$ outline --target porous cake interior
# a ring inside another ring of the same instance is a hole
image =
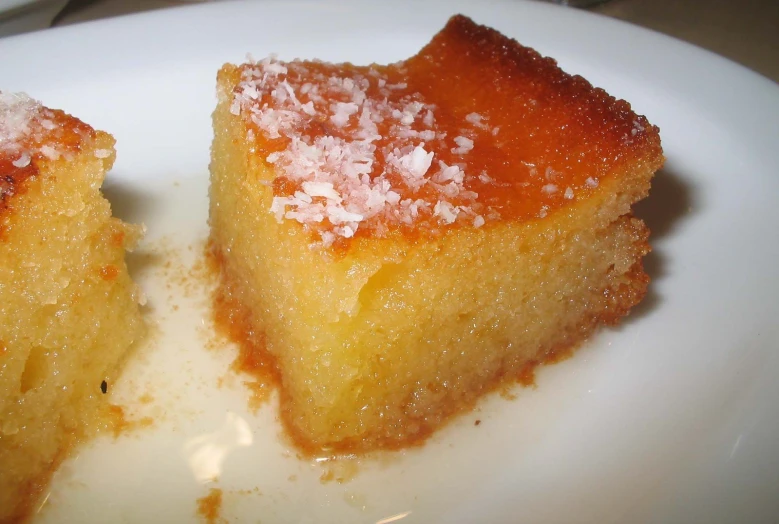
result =
[[[614,323],[644,296],[648,281],[640,262],[649,249],[645,224],[630,215],[630,205],[647,194],[652,173],[663,163],[656,130],[627,107],[579,78],[563,74],[553,61],[458,16],[415,58],[390,68],[273,62],[223,67],[218,79],[219,101],[214,117],[210,199],[211,246],[221,269],[221,304],[245,322],[246,352],[269,356],[281,380],[281,418],[303,449],[364,450],[399,447],[422,440],[451,415],[471,406],[483,393],[580,343],[600,323]],[[383,162],[414,173],[415,161],[432,153],[444,164],[432,167],[429,187],[440,191],[425,212],[403,215],[403,198],[412,193],[391,173],[386,177],[401,196],[384,193],[387,208],[370,217],[367,205],[335,209],[354,196],[332,179],[317,171],[316,185],[278,159],[314,136],[348,134],[349,117],[362,138],[365,93],[402,104],[392,129],[378,121],[378,129],[412,138],[404,147],[384,154]],[[254,79],[275,75],[285,80],[273,86],[294,93],[294,102],[316,121],[295,137],[267,113],[288,108],[269,87],[266,94]],[[327,100],[320,118],[308,74],[324,67],[322,86],[338,85],[366,85],[349,109],[343,99]],[[392,83],[415,93],[405,98],[384,88]],[[421,146],[412,140],[429,131],[435,133]],[[439,125],[423,115],[428,103]],[[367,216],[361,223],[338,217]],[[452,182],[462,185],[449,193]]]
[[[75,444],[106,426],[107,395],[101,392],[101,382],[112,385],[124,355],[144,331],[138,304],[141,293],[130,280],[124,260],[125,249],[136,243],[141,230],[112,217],[110,206],[99,190],[106,172],[114,161],[113,137],[92,129],[69,116],[43,108],[28,99],[4,95],[5,120],[0,127],[6,141],[0,155],[0,172],[4,173],[0,211],[0,401],[0,521],[15,521],[31,512],[55,468]],[[10,138],[19,138],[20,116],[29,120],[23,129],[38,136],[36,143],[10,145]],[[44,120],[45,129],[35,129]]]
[[[595,209],[595,202],[542,223],[502,224],[494,228],[451,234],[436,240],[413,242],[393,238],[368,242],[336,260],[311,251],[305,236],[294,224],[277,224],[272,215],[257,212],[257,206],[271,205],[267,187],[246,183],[248,178],[274,175],[259,169],[244,177],[232,176],[246,167],[240,154],[230,154],[228,133],[215,143],[215,184],[212,189],[213,204],[236,213],[212,215],[212,239],[222,261],[223,293],[246,309],[255,331],[254,350],[265,350],[275,357],[282,377],[282,416],[303,447],[359,448],[398,447],[426,436],[449,415],[471,405],[474,400],[506,378],[518,376],[526,366],[543,361],[583,339],[601,320],[612,323],[642,298],[648,281],[637,260],[648,251],[646,228],[640,220],[621,215],[619,207]]]

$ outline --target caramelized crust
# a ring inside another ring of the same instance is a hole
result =
[[[275,196],[271,209],[279,220],[294,220],[320,235],[325,245],[363,236],[385,236],[394,229],[411,236],[452,227],[480,227],[486,223],[544,218],[548,213],[591,195],[601,183],[630,166],[658,169],[663,160],[657,128],[632,111],[628,102],[615,99],[582,78],[564,73],[555,61],[459,14],[414,58],[387,66],[359,66],[308,61],[279,62],[272,59],[224,68],[219,79],[233,86],[231,112],[241,115],[256,162],[266,164],[278,173],[270,182]]]
[[[0,92],[0,170],[0,217],[8,212],[11,197],[24,191],[26,180],[39,174],[39,162],[47,160],[55,160],[62,156],[68,158],[79,152],[83,142],[95,138],[95,130],[80,120],[60,110],[50,109],[23,95],[4,94]]]
[[[455,15],[418,55],[407,61],[409,86],[445,109],[451,119],[451,129],[469,113],[476,112],[484,116],[490,127],[499,129],[493,139],[475,141],[473,153],[467,159],[469,169],[474,172],[487,172],[497,183],[474,186],[482,203],[498,209],[503,219],[528,219],[538,216],[543,207],[551,211],[577,199],[586,198],[599,183],[624,171],[625,167],[651,163],[656,170],[663,161],[658,128],[648,123],[646,118],[633,112],[628,102],[616,99],[578,75],[570,75],[558,67],[556,61],[462,15]],[[484,136],[487,131],[479,129],[477,133]]]

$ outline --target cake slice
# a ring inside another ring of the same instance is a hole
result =
[[[124,262],[125,249],[134,245],[141,233],[140,227],[127,225],[112,216],[109,202],[101,195],[100,186],[115,157],[113,137],[57,110],[50,109],[22,94],[0,94],[0,522],[15,521],[29,515],[45,489],[51,474],[75,444],[99,430],[106,422],[107,388],[112,386],[129,347],[143,335],[144,327],[139,309],[140,292],[130,279]]]
[[[211,249],[220,269],[219,315],[232,321],[231,331],[241,339],[243,366],[279,377],[282,422],[304,450],[359,451],[396,448],[419,442],[453,415],[471,407],[480,396],[577,346],[601,324],[614,324],[644,297],[648,282],[641,259],[649,250],[646,224],[631,215],[631,205],[647,195],[653,174],[664,162],[657,129],[624,102],[563,71],[551,59],[465,17],[456,15],[414,58],[387,66],[360,66],[309,61],[280,62],[273,57],[219,70],[211,167],[210,208]]]

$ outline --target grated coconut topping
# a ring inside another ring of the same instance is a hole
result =
[[[468,157],[482,140],[494,140],[501,128],[490,125],[489,117],[475,112],[467,113],[450,137],[438,122],[436,105],[426,102],[420,94],[409,90],[406,82],[394,83],[380,67],[356,68],[347,65],[334,72],[324,67],[322,62],[281,62],[271,57],[241,65],[241,78],[230,99],[230,113],[241,116],[248,123],[247,140],[254,141],[257,132],[262,133],[267,163],[272,164],[278,173],[273,183],[274,195],[270,209],[278,221],[294,220],[319,233],[323,246],[330,246],[335,240],[352,238],[361,229],[382,237],[392,227],[411,226],[434,229],[455,224],[479,228],[489,221],[502,218],[499,211],[478,201],[478,194],[471,187],[504,186],[484,171],[470,173]],[[531,177],[542,179],[541,192],[545,197],[573,200],[574,188],[557,185],[561,174],[550,166],[539,167],[521,160]],[[542,206],[535,216],[543,219],[549,211],[549,206]],[[585,188],[596,188],[599,181],[588,177]]]
[[[234,93],[230,111],[248,119],[269,139],[284,139],[285,147],[268,155],[266,160],[296,187],[292,194],[274,197],[270,210],[278,220],[294,220],[317,229],[325,246],[339,237],[350,238],[361,228],[368,228],[381,235],[392,225],[411,225],[431,218],[440,227],[460,221],[480,228],[485,222],[476,193],[466,187],[471,174],[465,171],[465,164],[448,164],[437,157],[434,151],[446,149],[459,156],[466,156],[474,147],[473,133],[467,131],[480,127],[467,118],[462,122],[465,135],[449,138],[436,124],[436,106],[425,102],[418,93],[407,92],[406,83],[393,83],[381,72],[372,67],[366,74],[350,72],[343,76],[321,73],[298,61],[282,63],[271,57],[244,66],[241,81]],[[379,125],[389,129],[383,137],[379,130]]]
[[[27,148],[24,144],[36,130],[35,122],[41,119],[43,107],[39,102],[22,93],[6,93],[0,92],[0,154],[7,155],[13,158],[12,163],[16,168],[23,168],[29,165],[34,152]],[[50,120],[45,120],[48,124],[53,124]]]
[[[55,161],[61,157],[72,158],[72,153],[64,148],[60,148],[57,140],[63,133],[61,112],[59,118],[56,112],[44,106],[38,101],[23,93],[5,93],[0,91],[0,156],[9,158],[13,166],[20,169],[27,167],[37,157]],[[101,159],[110,156],[112,152],[108,150],[97,150],[94,155]]]

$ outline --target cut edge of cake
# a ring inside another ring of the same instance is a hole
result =
[[[146,299],[129,276],[124,255],[138,243],[144,228],[127,224],[112,216],[110,205],[99,189],[115,158],[114,138],[61,111],[50,109],[23,94],[0,93],[0,231],[0,291],[3,295],[2,313],[5,321],[0,328],[0,453],[0,522],[30,518],[39,508],[52,475],[77,446],[101,432],[111,434],[116,418],[107,389],[111,390],[133,348],[145,338],[146,328],[139,306]]]

